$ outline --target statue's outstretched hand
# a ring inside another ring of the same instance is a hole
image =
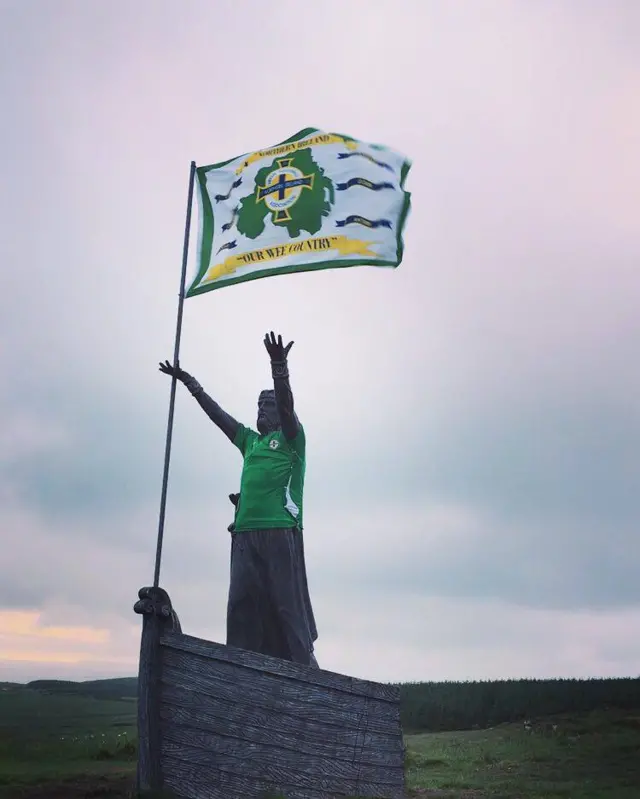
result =
[[[179,362],[174,366],[168,360],[159,363],[160,371],[183,383],[192,396],[196,398],[197,402],[212,422],[233,442],[239,429],[239,423],[220,407],[218,403],[209,396],[195,378],[180,367]],[[172,383],[172,390],[176,383]]]
[[[277,340],[274,333],[272,332],[269,334],[265,335],[264,344],[270,357],[271,361],[279,362],[286,361],[288,354],[294,343],[292,340],[286,347],[283,345],[282,336],[278,335]]]
[[[160,371],[183,382],[191,376],[187,372],[180,368],[179,363],[176,368],[167,360],[164,362],[160,362],[159,367]]]
[[[264,336],[264,343],[271,360],[271,369],[274,385],[275,399],[283,433],[287,441],[293,441],[296,437],[300,428],[299,422],[294,411],[293,395],[289,383],[289,374],[287,357],[294,343],[292,340],[284,347],[281,334],[277,336],[272,332]]]

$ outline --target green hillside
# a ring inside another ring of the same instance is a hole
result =
[[[136,715],[136,700],[131,697],[108,697],[97,698],[89,693],[68,691],[52,692],[34,689],[29,685],[6,687],[0,685],[0,738],[5,747],[14,745],[19,748],[33,740],[34,736],[50,742],[66,740],[72,737],[85,739],[107,737],[112,733],[117,737],[118,732],[125,731],[129,734],[133,734]]]

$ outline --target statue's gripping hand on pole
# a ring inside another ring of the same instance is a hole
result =
[[[229,439],[233,442],[238,431],[239,423],[219,406],[204,390],[197,380],[191,375],[180,367],[179,362],[175,368],[168,360],[159,364],[160,371],[183,383],[190,392],[196,399],[207,415]]]
[[[288,354],[294,344],[293,340],[284,346],[281,334],[277,336],[272,332],[264,336],[264,344],[271,361],[272,376],[274,383],[275,398],[282,431],[287,440],[292,441],[299,432],[299,423],[294,410],[294,402],[289,380],[288,361]]]

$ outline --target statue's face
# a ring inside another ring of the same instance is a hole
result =
[[[257,426],[258,432],[262,435],[278,430],[281,426],[275,398],[275,394],[273,390],[266,390],[261,392],[258,401],[258,405]]]

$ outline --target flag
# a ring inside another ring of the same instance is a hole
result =
[[[190,297],[225,286],[278,274],[363,265],[395,268],[401,263],[403,251],[403,229],[410,206],[410,193],[403,189],[411,165],[408,159],[385,146],[365,143],[348,136],[306,128],[280,144],[226,161],[197,169],[197,191],[200,209],[200,221],[196,272],[186,293]]]

